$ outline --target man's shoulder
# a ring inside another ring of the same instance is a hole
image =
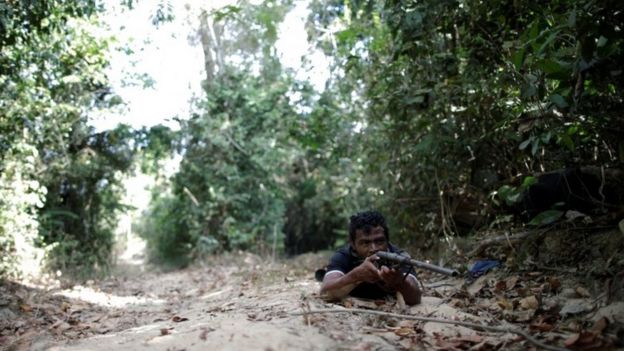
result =
[[[351,246],[347,245],[336,250],[333,255],[332,258],[348,259],[349,258],[352,256],[350,247]]]
[[[345,246],[340,248],[335,251],[330,260],[330,267],[336,268],[340,267],[345,273],[349,270],[353,268],[353,266],[357,264],[358,258],[353,255],[352,251],[349,245]]]

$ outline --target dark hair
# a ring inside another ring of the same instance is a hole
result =
[[[350,217],[349,231],[349,235],[351,242],[355,241],[355,234],[357,230],[362,230],[366,233],[370,233],[371,229],[375,227],[380,226],[384,229],[384,233],[387,241],[389,241],[389,231],[384,217],[377,211],[371,210],[373,211],[368,211],[360,212]]]

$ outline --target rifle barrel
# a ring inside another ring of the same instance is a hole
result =
[[[399,254],[382,251],[376,253],[377,256],[383,259],[401,263],[402,264],[408,264],[420,268],[429,270],[434,272],[451,276],[459,276],[459,271],[439,266],[416,260],[410,258]]]

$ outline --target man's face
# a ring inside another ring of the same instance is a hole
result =
[[[373,228],[368,232],[361,230],[356,230],[354,240],[351,244],[357,255],[363,258],[367,257],[379,251],[387,251],[388,247],[388,242],[385,235],[383,227],[378,226]]]

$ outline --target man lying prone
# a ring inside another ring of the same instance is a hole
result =
[[[320,292],[322,297],[327,300],[337,300],[349,295],[355,297],[374,299],[382,299],[387,296],[400,292],[407,305],[414,305],[421,302],[421,294],[416,277],[408,272],[409,268],[396,269],[385,266],[378,267],[376,263],[380,258],[374,254],[383,251],[405,255],[404,251],[391,244],[389,240],[389,232],[384,218],[378,211],[367,211],[351,215],[349,229],[349,244],[337,251],[331,258],[325,275],[323,279]]]

